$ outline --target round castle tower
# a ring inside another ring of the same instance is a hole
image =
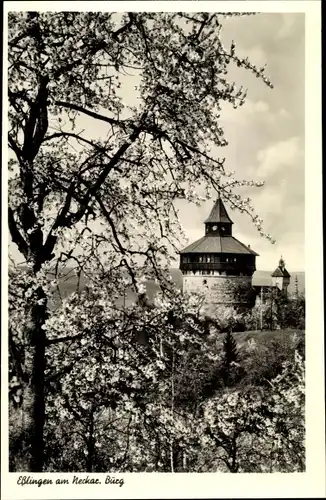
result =
[[[232,236],[232,222],[228,215],[222,200],[218,197],[208,218],[205,222],[205,236],[191,244],[180,252],[180,269],[183,275],[183,291],[191,293],[206,290],[204,307],[207,312],[213,312],[215,306],[222,305],[244,308],[253,307],[255,302],[255,295],[252,285],[252,276],[256,269],[255,260],[258,254]]]

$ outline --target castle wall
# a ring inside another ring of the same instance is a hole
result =
[[[193,276],[185,275],[183,278],[183,288],[184,292],[192,293],[205,291],[205,298],[204,309],[208,312],[212,311],[217,307],[221,305],[229,306],[248,307],[252,307],[254,304],[254,297],[252,287],[252,276]]]

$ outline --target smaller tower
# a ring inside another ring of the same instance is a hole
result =
[[[288,272],[285,267],[285,263],[282,257],[282,255],[278,266],[272,274],[272,285],[277,287],[284,295],[287,295],[287,289],[290,282],[291,275]]]

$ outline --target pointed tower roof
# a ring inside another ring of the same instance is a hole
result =
[[[285,263],[281,255],[281,258],[279,262],[279,265],[272,274],[271,276],[274,277],[291,277],[291,276],[288,272],[285,267]]]
[[[206,232],[205,236],[195,241],[179,252],[181,254],[199,254],[203,253],[226,254],[237,254],[258,256],[259,254],[232,236],[232,231],[228,234],[222,234],[217,231],[215,235],[214,228],[211,233]],[[231,230],[232,221],[229,217],[223,204],[222,200],[218,197],[208,218],[205,222],[212,225],[220,223],[223,227],[226,222]]]
[[[219,195],[218,194],[218,198],[216,200],[212,210],[209,216],[205,221],[205,223],[229,223],[233,224],[233,222],[229,217],[226,210],[224,205]]]

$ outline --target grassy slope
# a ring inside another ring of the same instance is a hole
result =
[[[237,344],[239,351],[246,348],[250,339],[254,339],[257,345],[258,346],[263,344],[266,348],[270,344],[275,341],[281,346],[291,342],[294,335],[299,339],[302,339],[304,342],[305,334],[305,330],[293,329],[287,328],[289,329],[269,330],[262,330],[239,332],[233,332],[232,334]],[[225,337],[225,333],[221,333],[218,338],[217,343],[217,348],[222,348],[223,341]]]
[[[284,329],[271,331],[266,330],[262,331],[250,331],[234,333],[233,337],[237,344],[238,352],[238,361],[241,373],[238,380],[232,385],[232,389],[241,390],[256,386],[260,386],[269,387],[269,382],[282,372],[284,363],[294,361],[294,355],[296,350],[305,359],[305,332],[301,330]],[[219,336],[215,345],[217,353],[223,356],[223,341],[225,338],[225,333]],[[253,349],[249,343],[250,339],[254,339],[256,344]],[[222,386],[217,391],[223,394],[226,388]]]
[[[295,334],[298,336],[304,335],[304,331],[295,329],[280,329],[278,330],[261,330],[241,332],[237,332],[233,333],[233,335],[238,344],[239,347],[248,342],[252,338],[258,343],[264,339],[264,341],[288,339]]]

